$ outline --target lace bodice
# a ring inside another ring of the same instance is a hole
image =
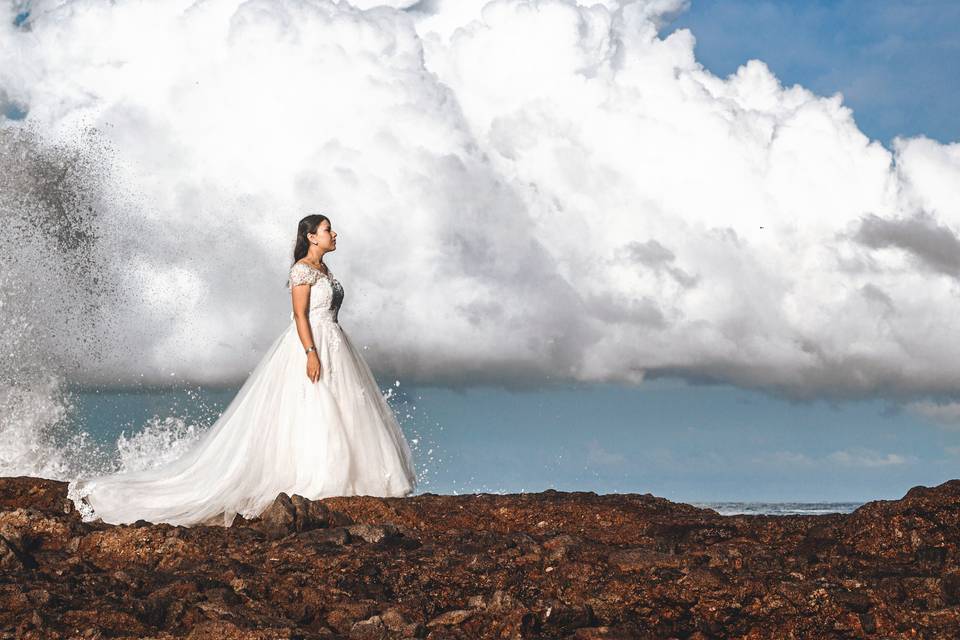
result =
[[[302,284],[311,284],[309,308],[311,319],[327,319],[337,322],[338,313],[344,297],[343,287],[328,268],[327,274],[302,262],[297,262],[291,267],[287,284],[288,288]]]

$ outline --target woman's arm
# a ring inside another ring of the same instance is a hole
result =
[[[313,383],[320,379],[320,361],[315,345],[309,320],[310,285],[305,283],[292,286],[291,291],[294,316],[298,335],[305,350],[315,347],[307,355],[307,375]]]

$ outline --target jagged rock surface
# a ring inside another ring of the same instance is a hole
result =
[[[911,490],[902,500],[871,502],[850,515],[796,516],[728,516],[646,495],[545,492],[534,494],[422,495],[401,499],[349,497],[313,501],[283,494],[260,517],[249,521],[238,516],[231,527],[180,527],[142,522],[127,526],[81,522],[61,482],[24,477],[0,479],[0,638],[182,638],[226,640],[344,638],[355,639],[444,638],[753,638],[960,638],[960,481]]]

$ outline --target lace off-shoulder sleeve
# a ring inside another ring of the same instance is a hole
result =
[[[298,262],[291,267],[289,274],[288,287],[304,284],[314,284],[318,274],[308,266]]]

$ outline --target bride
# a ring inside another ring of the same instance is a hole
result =
[[[229,527],[237,513],[249,519],[260,514],[282,491],[312,499],[346,495],[407,496],[415,489],[415,476],[410,449],[369,368],[337,320],[345,290],[323,262],[325,254],[336,249],[336,236],[326,215],[308,215],[300,221],[287,285],[291,291],[293,311],[290,326],[277,338],[221,416],[181,458],[152,469],[74,480],[68,484],[68,494],[86,522],[98,519],[111,524],[132,523],[139,519],[176,525],[221,524]]]

